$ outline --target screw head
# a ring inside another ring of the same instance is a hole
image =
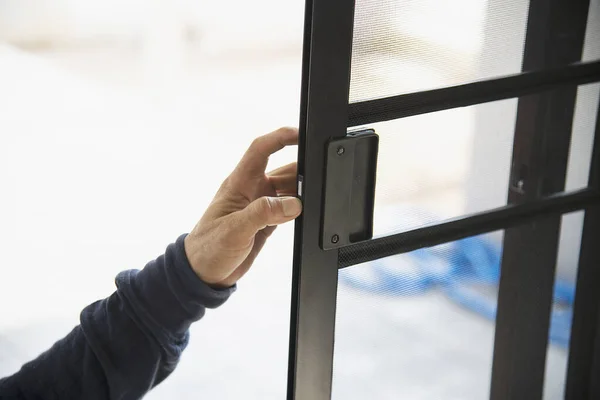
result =
[[[331,242],[335,244],[339,242],[339,236],[336,234],[334,234],[331,238]]]
[[[345,152],[345,148],[343,146],[339,146],[337,149],[337,154],[340,156],[344,154]]]

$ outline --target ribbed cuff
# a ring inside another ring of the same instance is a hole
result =
[[[235,285],[229,288],[219,289],[213,288],[201,280],[192,269],[187,258],[184,247],[184,240],[187,235],[183,234],[179,237],[175,243],[168,246],[164,254],[146,265],[142,271],[133,270],[125,271],[117,275],[116,282],[118,290],[128,301],[136,314],[142,318],[146,324],[153,325],[152,330],[158,329],[169,335],[179,336],[185,333],[192,323],[203,317],[206,308],[215,308],[223,304],[236,289]]]

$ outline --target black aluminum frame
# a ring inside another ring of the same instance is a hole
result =
[[[498,298],[490,396],[491,400],[518,399],[542,399],[551,309],[561,223],[561,215],[549,215],[531,222],[505,230]],[[540,197],[564,192],[577,86],[569,85],[519,98],[518,104],[508,196],[508,204],[526,204]],[[522,69],[526,71],[567,67],[581,60],[588,16],[589,0],[535,0],[530,2]]]
[[[354,0],[306,0],[298,172],[302,185],[303,215],[296,221],[287,400],[330,400],[331,391],[338,268],[501,229],[506,229],[497,319],[491,394],[492,399],[541,399],[560,218],[563,213],[586,210],[580,257],[566,393],[568,399],[600,399],[600,385],[594,377],[600,376],[600,247],[600,205],[598,131],[597,127],[588,188],[563,194],[575,97],[577,85],[600,81],[600,61],[579,63],[589,5],[589,0],[531,0],[522,74],[462,85],[363,102],[348,104],[354,9]],[[345,137],[347,127],[520,96],[508,206],[382,238],[375,239],[334,250],[322,250],[319,245],[323,215],[325,149],[329,140]],[[542,281],[533,282],[533,274],[540,274]],[[524,260],[532,267],[523,268]]]
[[[322,217],[325,151],[329,140],[344,137],[346,133],[354,11],[354,0],[306,0],[303,60],[301,113],[299,129],[298,173],[302,186],[303,215],[296,220],[294,251],[288,380],[288,399],[303,400],[324,400],[330,398],[332,374],[336,292],[338,275],[336,251],[322,251],[319,245]]]

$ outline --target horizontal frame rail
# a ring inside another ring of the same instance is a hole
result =
[[[531,72],[526,72],[504,77],[437,89],[406,94],[385,98],[352,103],[349,106],[348,126],[351,127],[396,119],[443,110],[474,105],[494,101],[518,97],[548,90],[567,85],[578,85],[600,81],[600,61],[577,63],[564,67]]]
[[[590,188],[553,195],[537,200],[520,204],[510,205],[428,226],[397,234],[358,243],[339,249],[338,267],[342,268],[398,254],[406,253],[418,249],[437,245],[530,222],[538,218],[554,214],[559,215],[583,209],[595,204],[600,204],[600,193]]]

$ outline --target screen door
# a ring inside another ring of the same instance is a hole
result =
[[[291,400],[416,399],[600,399],[600,155],[598,133],[600,129],[600,0],[582,0],[306,0],[297,192],[305,208],[296,222],[287,399]]]

